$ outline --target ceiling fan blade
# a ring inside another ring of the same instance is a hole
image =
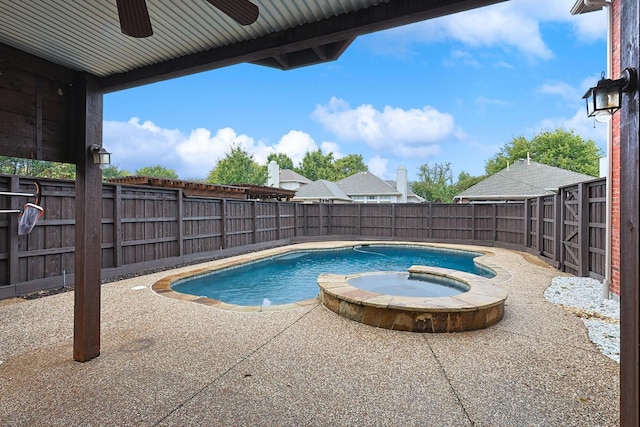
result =
[[[148,11],[145,0],[116,0],[120,24],[122,33],[129,36],[139,38],[144,38],[153,35],[153,31]]]
[[[258,6],[247,0],[207,0],[208,2],[241,25],[249,25],[253,23],[257,20],[259,13]]]

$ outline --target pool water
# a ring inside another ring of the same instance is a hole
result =
[[[477,253],[445,250],[413,246],[403,246],[363,245],[344,249],[328,250],[317,250],[293,252],[240,266],[216,271],[208,274],[180,280],[173,285],[172,289],[178,292],[220,300],[230,304],[245,305],[277,305],[290,303],[316,297],[318,293],[317,277],[322,273],[351,274],[380,271],[392,271],[405,272],[413,265],[433,266],[468,272],[486,277],[494,277],[493,271],[475,265],[472,259],[482,254]]]
[[[460,282],[445,278],[435,276],[427,280],[410,276],[408,273],[393,272],[395,273],[387,273],[373,274],[355,277],[346,282],[355,288],[386,295],[412,297],[446,297],[456,295],[460,293],[469,291],[469,287]]]

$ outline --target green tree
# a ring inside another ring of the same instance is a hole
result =
[[[427,163],[420,166],[418,173],[418,180],[413,184],[412,189],[414,193],[426,199],[427,201],[436,202],[450,203],[456,194],[456,188],[453,183],[451,164],[447,162],[446,164],[437,163],[430,165]]]
[[[455,193],[454,197],[459,193],[476,184],[486,178],[486,175],[478,176],[472,176],[466,172],[462,171],[459,175],[456,183],[454,184],[455,188]]]
[[[110,165],[103,169],[102,174],[103,180],[107,180],[107,179],[123,177],[130,176],[131,174],[129,171],[125,170],[121,170],[115,165]]]
[[[592,139],[585,140],[574,132],[560,128],[553,131],[545,131],[536,135],[530,140],[522,136],[515,137],[512,141],[504,145],[499,152],[486,162],[485,169],[488,176],[506,168],[507,163],[513,163],[521,159],[526,159],[528,154],[533,161],[593,176],[598,176],[599,170],[599,160],[604,154]]]
[[[238,146],[233,146],[223,159],[219,160],[214,168],[210,172],[206,180],[207,183],[220,184],[245,184],[264,185],[267,179],[268,172],[266,166],[260,165],[254,160],[252,155]]]
[[[65,179],[75,179],[75,165],[72,164],[21,158],[15,157],[0,156],[0,173],[35,177]]]
[[[280,169],[287,169],[294,170],[294,165],[292,159],[288,155],[284,153],[270,153],[267,158],[267,163],[274,161],[278,164]]]
[[[359,172],[369,171],[363,160],[362,155],[350,154],[346,156],[339,159],[335,160],[334,164],[334,168],[336,173],[336,180],[342,179]]]
[[[148,166],[140,168],[135,171],[135,175],[149,177],[153,177],[173,179],[179,179],[178,175],[174,169],[170,169],[159,165],[153,166]]]
[[[331,181],[335,181],[338,175],[334,163],[333,153],[329,153],[325,156],[320,149],[314,151],[308,152],[304,156],[299,168],[295,170],[303,176],[313,181],[323,179]]]

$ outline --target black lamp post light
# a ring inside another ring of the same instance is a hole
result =
[[[614,113],[620,109],[623,92],[631,92],[636,90],[638,85],[638,76],[635,68],[626,68],[623,72],[621,78],[614,80],[604,78],[604,73],[596,86],[589,89],[582,98],[586,100],[587,111],[588,117],[592,117],[599,122],[605,122],[609,121]]]

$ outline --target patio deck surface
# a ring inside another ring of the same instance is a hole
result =
[[[614,426],[619,424],[619,365],[601,353],[589,339],[585,326],[578,317],[545,300],[543,293],[553,277],[563,274],[528,255],[497,248],[445,245],[450,247],[478,249],[494,253],[490,260],[512,274],[512,278],[499,284],[508,291],[504,319],[487,329],[449,334],[425,334],[379,329],[343,318],[318,304],[283,311],[237,312],[159,295],[149,290],[152,284],[163,277],[192,267],[147,275],[102,285],[102,337],[101,356],[81,364],[72,360],[73,292],[32,300],[0,301],[0,426],[142,425],[175,426],[197,425],[228,426],[260,425],[281,426],[389,426],[401,425],[464,426]]]

